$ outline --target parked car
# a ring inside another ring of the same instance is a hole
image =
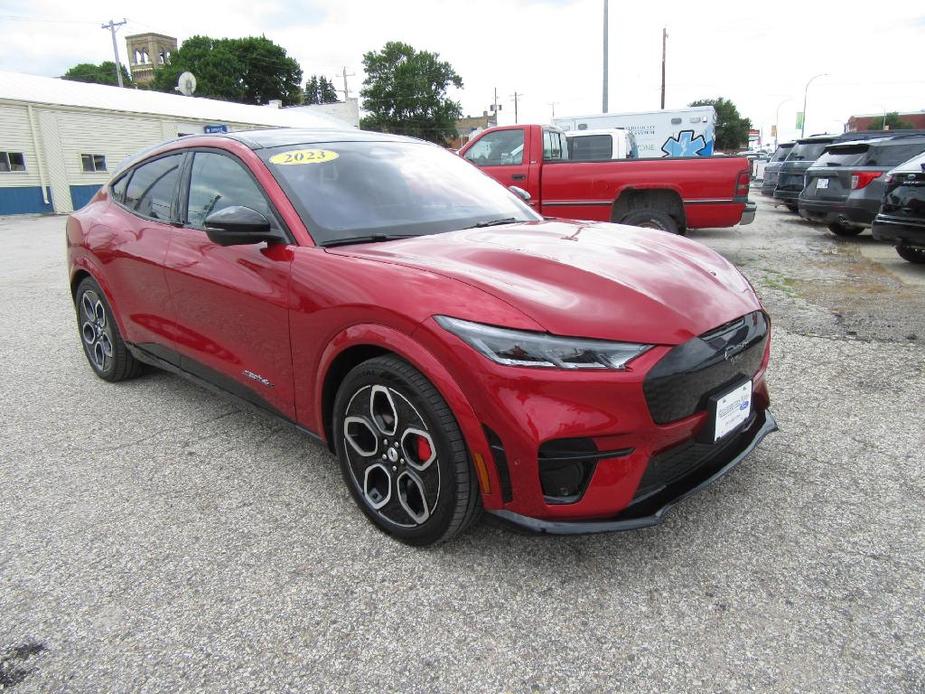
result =
[[[836,141],[836,136],[828,135],[808,137],[797,141],[790,151],[778,170],[778,177],[773,196],[776,200],[783,202],[788,209],[794,212],[798,212],[798,198],[803,189],[805,182],[805,172],[809,167],[823,152],[826,146]]]
[[[832,144],[828,146],[816,162],[807,169],[805,186],[799,198],[798,204],[800,216],[810,221],[826,224],[831,232],[839,236],[853,236],[859,234],[872,223],[880,208],[886,188],[886,175],[889,170],[925,151],[925,135],[901,136]]]
[[[682,234],[689,228],[725,227],[753,222],[756,206],[749,199],[749,163],[743,158],[692,157],[688,158],[629,159],[606,161],[572,161],[569,157],[567,134],[555,127],[523,124],[486,129],[461,148],[459,155],[505,186],[517,185],[530,195],[529,204],[544,216],[605,221],[659,229]]]
[[[634,135],[628,130],[620,128],[575,131],[567,133],[569,159],[573,161],[604,161],[616,159],[633,159],[638,158],[639,154]]]
[[[249,402],[297,427],[336,453],[346,485],[362,512],[380,529],[413,546],[444,541],[460,533],[485,509],[513,523],[542,532],[569,533],[632,529],[659,523],[668,507],[731,470],[775,427],[765,379],[770,347],[770,322],[751,286],[732,264],[704,245],[669,234],[607,224],[545,220],[513,194],[441,147],[410,138],[360,131],[269,129],[182,138],[132,161],[67,221],[67,256],[80,340],[92,371],[108,382],[138,376],[143,364],[154,365]]]
[[[773,197],[774,191],[777,184],[779,170],[781,164],[785,159],[795,144],[791,142],[782,144],[778,146],[765,167],[763,176],[763,180],[760,192],[766,196]]]
[[[874,238],[893,243],[900,257],[912,263],[925,263],[925,154],[921,154],[889,171],[886,182],[886,192],[881,209],[873,222],[872,231]]]

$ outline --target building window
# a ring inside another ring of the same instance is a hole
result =
[[[95,154],[81,154],[82,168],[84,172],[105,172],[107,169],[105,155]]]
[[[24,154],[21,152],[0,152],[0,172],[12,172],[25,171]]]

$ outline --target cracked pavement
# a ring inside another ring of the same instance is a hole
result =
[[[81,351],[67,288],[62,217],[0,219],[4,251],[0,309],[0,491],[0,684],[21,691],[363,690],[532,692],[744,690],[921,692],[925,687],[925,480],[925,429],[920,418],[925,381],[923,267],[908,268],[866,239],[837,240],[753,195],[760,205],[754,225],[691,233],[740,264],[765,299],[775,324],[770,381],[773,410],[782,427],[730,476],[673,509],[661,527],[622,534],[560,538],[520,535],[486,521],[452,544],[425,551],[404,547],[377,532],[353,505],[332,457],[290,428],[159,371],[119,385],[94,378]]]

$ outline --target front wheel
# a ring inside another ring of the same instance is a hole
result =
[[[671,215],[664,211],[656,209],[642,209],[631,212],[622,219],[620,223],[632,226],[654,229],[659,229],[670,233],[677,234],[681,234],[678,224]]]
[[[841,237],[851,237],[856,236],[862,233],[865,227],[844,224],[837,222],[833,222],[828,225],[828,229],[834,234]]]
[[[905,260],[912,263],[921,264],[925,263],[925,249],[912,247],[905,245],[899,245],[895,247],[898,255]]]
[[[397,358],[388,356],[374,358],[355,367],[340,385],[334,404],[333,435],[343,477],[355,501],[368,518],[381,530],[408,544],[422,546],[446,541],[463,532],[477,517],[481,509],[480,495],[462,434],[450,409],[431,383],[411,365]]]

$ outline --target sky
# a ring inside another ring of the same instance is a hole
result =
[[[519,122],[550,122],[554,108],[557,117],[601,112],[603,0],[224,0],[220,3],[183,2],[119,3],[106,1],[4,0],[0,10],[0,69],[60,77],[72,64],[113,59],[111,37],[100,25],[112,18],[129,20],[118,35],[121,60],[127,62],[124,35],[154,31],[183,39],[195,34],[228,37],[262,34],[283,46],[301,65],[305,75],[324,74],[343,87],[342,70],[346,66],[351,96],[356,96],[363,80],[362,55],[392,40],[403,40],[418,49],[437,52],[459,72],[465,87],[451,92],[468,115],[479,115],[491,105],[497,87],[502,124],[514,122],[513,93],[517,92]],[[870,1],[812,2],[680,2],[672,1],[628,2],[610,1],[609,111],[616,112],[659,109],[661,28],[668,28],[666,108],[681,108],[697,98],[727,97],[769,138],[771,125],[779,121],[782,140],[794,137],[796,112],[802,109],[806,83],[817,74],[808,91],[806,132],[841,132],[848,115],[925,109],[925,74],[913,48],[925,43],[925,3],[890,3],[888,12],[870,12]]]

